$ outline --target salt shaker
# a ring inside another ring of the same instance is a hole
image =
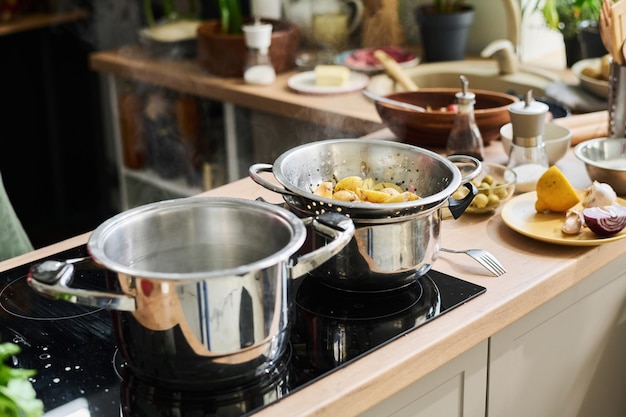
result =
[[[468,81],[466,77],[461,74],[462,91],[455,94],[456,101],[458,108],[454,122],[446,144],[446,150],[449,155],[467,155],[472,156],[479,160],[483,161],[483,139],[475,120],[474,108],[475,98],[475,94],[468,91]]]
[[[269,85],[275,82],[276,74],[268,52],[271,44],[272,24],[261,23],[258,19],[254,24],[243,26],[246,43],[248,49],[247,54],[246,65],[244,69],[244,80],[250,84]]]
[[[517,174],[516,193],[521,193],[535,190],[537,181],[549,166],[543,138],[546,115],[549,109],[546,104],[533,99],[532,90],[528,90],[524,100],[513,104],[508,108],[513,130],[513,137],[507,166]]]

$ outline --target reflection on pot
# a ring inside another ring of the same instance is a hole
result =
[[[123,379],[120,388],[120,416],[147,417],[174,416],[187,417],[205,416],[228,417],[238,417],[271,403],[283,397],[289,393],[290,370],[289,363],[292,351],[288,349],[286,353],[269,369],[261,376],[240,385],[226,385],[210,391],[188,391],[174,390],[152,385],[127,373],[119,376]]]
[[[344,291],[327,286],[315,277],[309,276],[303,279],[296,293],[295,306],[295,326],[292,341],[298,359],[308,362],[307,366],[321,372],[332,369],[395,337],[438,315],[441,308],[440,292],[437,286],[428,275],[424,275],[410,285],[397,290],[373,293],[364,293]]]

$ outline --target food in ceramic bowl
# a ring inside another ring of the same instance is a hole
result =
[[[598,138],[582,142],[574,148],[574,153],[577,158],[584,162],[587,172],[591,180],[609,184],[615,191],[619,195],[626,195],[626,138]]]
[[[608,81],[610,64],[610,60],[608,54],[604,57],[600,58],[584,59],[575,63],[571,68],[572,71],[580,81],[580,85],[584,90],[597,96],[600,98],[606,99],[608,95]]]
[[[478,193],[473,200],[465,212],[475,214],[482,214],[494,212],[499,206],[511,198],[515,190],[516,179],[516,175],[514,171],[502,165],[491,163],[483,162],[481,171],[479,175],[471,181],[478,189]],[[453,195],[454,198],[461,198],[468,193],[468,189],[464,187],[460,187]]]
[[[387,98],[427,108],[427,112],[419,112],[402,108],[381,102],[376,102],[376,108],[385,125],[403,142],[431,149],[445,148],[447,139],[456,116],[454,105],[455,101],[455,95],[460,90],[453,88],[423,88],[418,91],[393,93],[386,96]],[[488,144],[499,137],[499,128],[510,121],[508,110],[509,105],[519,100],[517,97],[503,93],[481,90],[471,90],[476,96],[475,113],[476,122],[483,138],[484,143]]]
[[[571,144],[571,139],[572,135],[569,129],[554,123],[549,122],[545,124],[544,131],[544,140],[546,152],[549,164],[553,165],[563,157],[567,152]],[[507,155],[509,154],[513,136],[511,123],[508,123],[500,128],[500,135],[504,151]]]

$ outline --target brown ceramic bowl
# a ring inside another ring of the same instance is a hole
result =
[[[386,96],[391,99],[416,105],[434,110],[422,113],[397,107],[376,101],[376,108],[382,120],[398,139],[404,142],[422,147],[439,149],[444,148],[456,115],[455,111],[440,111],[439,108],[444,108],[455,102],[455,94],[460,90],[453,88],[422,88],[415,92],[402,92],[392,93]],[[508,108],[512,103],[519,101],[517,97],[507,94],[483,90],[469,90],[476,94],[475,117],[485,145],[499,137],[499,131],[502,125],[510,122]]]
[[[197,58],[201,66],[214,75],[228,77],[242,77],[247,55],[247,50],[244,34],[221,34],[221,24],[219,20],[209,20],[201,23],[197,31]],[[288,71],[295,67],[295,60],[299,45],[299,31],[295,25],[285,20],[261,19],[265,23],[271,23],[273,27],[269,55],[276,72],[280,73]]]

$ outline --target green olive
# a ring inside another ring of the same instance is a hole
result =
[[[477,208],[484,208],[488,205],[489,199],[486,194],[477,194],[474,198],[472,202],[472,206],[473,205]]]
[[[490,207],[496,207],[500,204],[501,200],[495,193],[493,193],[489,195],[488,200],[488,204],[486,204]]]
[[[464,198],[469,192],[469,190],[465,187],[460,187],[453,193],[452,198],[458,200],[460,200]]]
[[[500,200],[506,199],[508,196],[508,189],[504,187],[502,188],[498,188],[494,189],[494,194],[497,195]]]

